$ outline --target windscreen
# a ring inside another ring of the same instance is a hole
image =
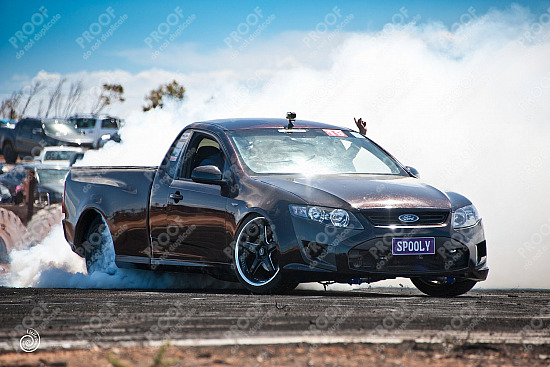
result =
[[[66,176],[68,172],[68,169],[37,169],[37,173],[41,184],[63,184]]]
[[[53,122],[51,123],[46,123],[44,124],[46,133],[53,136],[76,136],[81,135],[75,127],[67,124],[57,122]]]
[[[73,158],[76,153],[75,151],[47,151],[44,156],[44,160],[48,161],[49,160],[58,160],[69,161]]]
[[[292,133],[281,129],[251,129],[230,132],[231,139],[243,163],[253,172],[259,174],[302,174],[306,175],[355,173],[366,174],[395,175],[407,175],[403,169],[387,154],[372,142],[359,134],[345,130],[319,129],[294,129]]]
[[[75,118],[70,121],[78,128],[81,129],[95,128],[95,122],[96,122],[95,118]]]

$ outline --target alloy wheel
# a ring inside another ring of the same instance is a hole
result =
[[[260,287],[269,283],[275,279],[280,271],[279,266],[277,252],[277,243],[273,232],[266,218],[262,217],[255,217],[247,222],[240,231],[236,241],[235,250],[235,261],[237,270],[241,278],[247,283],[255,287]]]

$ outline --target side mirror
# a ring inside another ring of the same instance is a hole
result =
[[[212,184],[216,184],[221,185],[226,183],[222,179],[222,173],[218,167],[213,165],[207,165],[205,166],[201,166],[197,167],[192,171],[191,175],[191,179],[196,182],[199,183]]]
[[[420,175],[418,171],[418,170],[413,167],[409,166],[404,167],[410,172],[408,173],[410,173],[417,178],[421,177],[420,176]]]

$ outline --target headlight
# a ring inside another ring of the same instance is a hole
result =
[[[101,140],[109,140],[111,137],[111,135],[109,134],[105,134],[101,136]]]
[[[290,205],[289,207],[291,215],[303,218],[323,224],[341,228],[359,229],[363,229],[363,227],[356,217],[351,213],[346,210],[315,206],[310,206]]]
[[[457,209],[453,214],[453,228],[457,229],[469,227],[473,226],[477,224],[481,218],[477,210],[474,205],[470,205]]]

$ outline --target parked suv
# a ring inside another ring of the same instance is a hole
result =
[[[120,142],[119,128],[120,129],[122,120],[116,117],[105,115],[83,114],[79,114],[68,118],[69,122],[75,126],[75,128],[86,136],[94,140],[94,147],[98,148],[104,145],[107,141],[112,140],[118,142]]]

